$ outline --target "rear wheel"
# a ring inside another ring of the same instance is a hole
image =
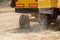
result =
[[[57,22],[57,30],[59,30],[60,32],[60,17],[58,15]]]
[[[21,15],[19,21],[20,28],[29,28],[30,27],[29,16],[27,15]]]
[[[46,29],[47,27],[47,16],[44,14],[40,14],[38,20],[39,24],[41,25],[43,29]]]
[[[57,29],[56,22],[56,18],[55,14],[47,14],[48,25],[50,29],[55,30]]]

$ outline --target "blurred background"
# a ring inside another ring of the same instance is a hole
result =
[[[0,7],[5,8],[10,7],[10,0],[0,0]]]

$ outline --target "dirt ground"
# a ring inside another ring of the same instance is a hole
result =
[[[0,12],[0,40],[60,40],[60,31],[46,30],[40,30],[42,29],[42,25],[41,27],[37,22],[31,22],[30,24],[32,28],[33,29],[19,29],[19,18],[21,14],[12,12],[11,11],[7,13],[6,11],[6,13],[4,12],[5,13]]]

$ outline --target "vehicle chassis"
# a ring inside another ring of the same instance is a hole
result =
[[[30,26],[30,21],[33,19],[30,19],[28,15],[25,14],[32,14],[30,15],[35,17],[34,21],[37,22],[39,22],[40,25],[46,25],[44,26],[49,25],[50,25],[51,22],[54,22],[51,24],[55,24],[56,22],[57,15],[57,11],[56,10],[55,12],[56,8],[38,8],[40,9],[36,8],[29,8],[31,9],[27,8],[15,8],[15,12],[18,13],[23,13],[20,17],[19,22],[20,28],[29,28]]]

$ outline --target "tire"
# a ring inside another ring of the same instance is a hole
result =
[[[47,14],[47,18],[48,22],[47,20],[48,24],[48,28],[54,30],[58,29],[57,28],[56,23],[57,20],[55,19],[57,18],[55,14],[54,15],[52,14]]]
[[[47,27],[47,16],[44,14],[40,14],[38,19],[39,21],[40,26],[41,25],[43,29],[46,29]]]
[[[60,31],[60,18],[57,18],[57,30]]]
[[[29,28],[30,27],[29,16],[27,15],[21,15],[19,20],[19,24],[20,28]]]

